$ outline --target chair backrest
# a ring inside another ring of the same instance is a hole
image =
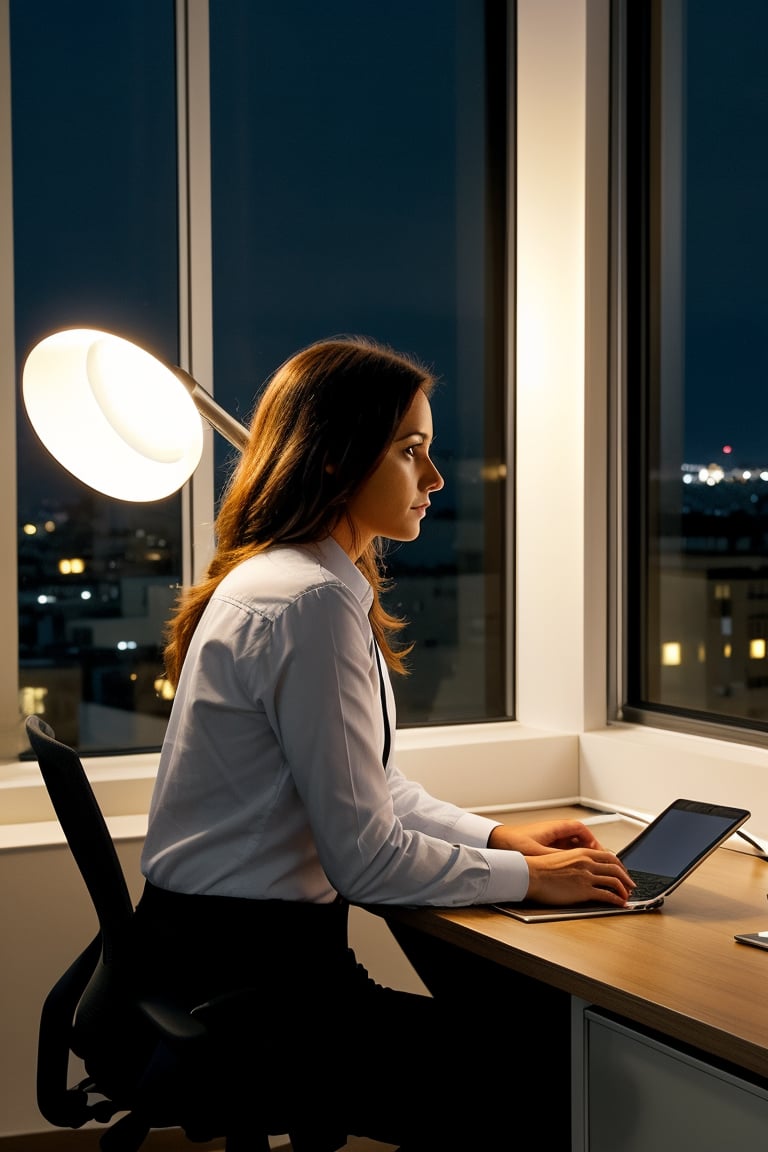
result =
[[[57,740],[53,729],[36,715],[26,717],[25,725],[28,738],[37,759],[49,796],[70,848],[94,905],[102,937],[102,956],[105,963],[109,964],[131,920],[133,907],[126,881],[111,835],[79,756],[73,749]]]
[[[131,989],[129,931],[134,911],[129,890],[111,835],[78,754],[56,739],[53,728],[37,716],[28,716],[24,724],[56,814],[96,910],[100,931],[58,980],[42,1007],[38,1048],[37,1095],[41,1114],[55,1127],[78,1128],[91,1119],[105,1124],[120,1112],[126,1113],[101,1136],[100,1147],[115,1152],[138,1152],[151,1128],[179,1126],[192,1142],[204,1142],[225,1135],[227,1152],[269,1152],[268,1130],[280,1134],[290,1126],[280,1118],[276,1125],[256,1115],[257,1099],[233,1093],[231,1083],[220,1083],[217,1049],[209,1044],[210,1034],[205,1019],[206,1004],[191,1011],[180,1008],[169,999],[139,999]],[[292,1147],[309,1152],[335,1152],[345,1141],[339,1132],[290,1131]],[[88,1076],[70,1088],[68,1084],[68,1063],[70,1051],[83,1060]],[[269,1099],[261,1103],[269,1111]]]
[[[102,812],[77,752],[56,739],[53,728],[34,714],[26,718],[25,727],[49,795],[75,861],[92,900],[100,932],[46,997],[41,1016],[38,1050],[37,1090],[39,1110],[52,1123],[66,1128],[93,1117],[80,1086],[68,1087],[69,1051],[82,1058],[90,1077],[95,1077],[99,1092],[113,1100],[111,1112],[106,1102],[99,1109],[102,1119],[123,1108],[126,1095],[132,1093],[158,1040],[137,1007],[129,986],[130,959],[126,955],[133,905],[122,867]]]

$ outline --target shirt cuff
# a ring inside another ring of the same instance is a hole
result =
[[[486,848],[491,831],[502,822],[469,812],[462,814],[453,826],[452,833],[456,843],[478,848]]]
[[[457,842],[480,849],[488,862],[489,872],[486,888],[482,898],[482,903],[516,902],[524,900],[527,893],[530,877],[527,863],[522,853],[513,850],[488,848],[487,843],[492,829],[502,822],[467,812],[458,819],[453,830]]]

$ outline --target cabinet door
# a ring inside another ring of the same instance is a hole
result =
[[[582,1097],[574,1100],[574,1115],[580,1119],[581,1126],[573,1147],[584,1152],[666,1152],[722,1152],[752,1141],[763,1148],[768,1130],[768,1091],[691,1055],[586,1008],[583,1013],[581,1067],[574,1067],[574,1091]]]

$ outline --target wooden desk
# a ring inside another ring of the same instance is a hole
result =
[[[377,908],[388,919],[397,919],[573,995],[622,1017],[768,1081],[768,952],[735,943],[734,932],[768,930],[768,861],[723,847],[715,852],[670,896],[660,912],[551,923],[525,924],[481,906],[462,910]],[[595,832],[603,845],[616,851],[637,833],[637,825],[621,821],[596,826]],[[571,808],[515,815],[519,823],[577,812]]]

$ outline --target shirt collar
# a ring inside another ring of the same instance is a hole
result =
[[[313,545],[321,564],[346,585],[359,601],[366,613],[370,610],[373,599],[373,591],[367,579],[333,537],[329,536]]]

